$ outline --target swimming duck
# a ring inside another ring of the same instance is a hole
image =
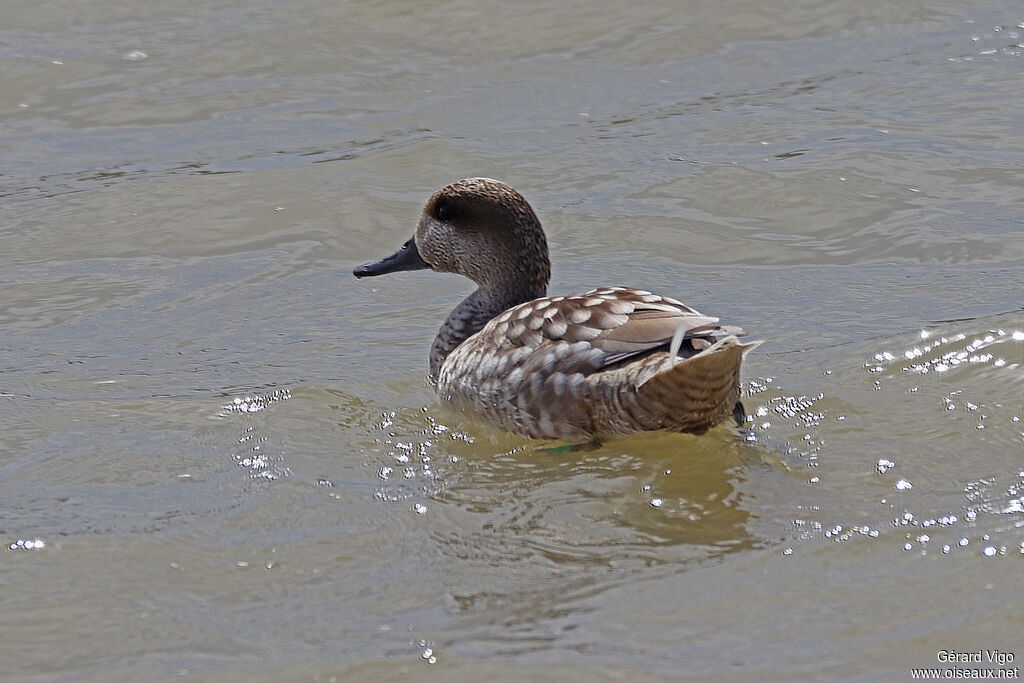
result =
[[[459,408],[470,408],[505,429],[538,439],[601,439],[613,434],[657,430],[702,434],[731,415],[741,421],[739,374],[742,357],[761,342],[740,343],[743,329],[723,324],[674,299],[643,290],[621,287],[602,287],[576,296],[546,296],[550,273],[547,242],[539,220],[523,196],[507,184],[488,178],[469,178],[437,190],[427,201],[414,235],[392,256],[354,268],[356,278],[409,270],[429,269],[466,275],[479,286],[447,316],[429,351],[429,375],[441,399]]]

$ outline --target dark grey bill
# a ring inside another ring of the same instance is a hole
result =
[[[353,270],[353,275],[358,278],[373,276],[396,272],[425,269],[432,267],[420,257],[414,238],[410,238],[400,249],[393,254],[380,260],[361,265]]]

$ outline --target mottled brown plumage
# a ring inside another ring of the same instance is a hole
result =
[[[418,268],[460,273],[474,280],[479,288],[454,309],[440,329],[430,350],[430,375],[442,400],[477,412],[506,429],[536,438],[579,439],[659,429],[700,434],[731,415],[739,399],[739,373],[742,357],[760,342],[740,343],[741,328],[723,325],[674,299],[635,289],[609,286],[573,296],[544,297],[550,275],[547,244],[538,219],[524,198],[509,186],[488,178],[463,179],[438,191],[428,200],[413,239],[392,257],[356,268],[357,277]]]

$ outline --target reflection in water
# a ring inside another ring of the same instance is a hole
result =
[[[556,621],[573,613],[582,600],[622,584],[648,580],[767,543],[747,529],[752,513],[741,485],[749,468],[761,467],[759,448],[726,428],[701,438],[664,434],[638,435],[608,443],[591,452],[553,453],[543,448],[546,444],[499,432],[486,425],[459,424],[458,416],[430,411],[385,413],[379,427],[381,434],[378,498],[424,514],[436,559],[432,562],[457,612],[482,634],[498,626],[503,632],[487,635],[519,650],[544,646]],[[414,438],[410,422],[420,425]]]
[[[510,539],[555,561],[605,563],[611,558],[633,558],[652,563],[667,559],[663,549],[673,546],[704,546],[701,555],[714,554],[749,545],[750,539],[743,527],[749,513],[740,508],[742,498],[731,483],[743,459],[744,444],[728,433],[705,439],[673,438],[666,435],[615,441],[593,452],[578,454],[550,454],[533,444],[500,454],[462,454],[460,470],[449,472],[445,488],[436,497],[480,515],[478,525],[484,536]],[[660,552],[647,557],[644,552],[657,546]]]

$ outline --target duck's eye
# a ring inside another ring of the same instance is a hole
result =
[[[439,220],[444,221],[449,221],[454,217],[455,213],[454,207],[446,203],[440,203],[436,208],[436,215]]]

